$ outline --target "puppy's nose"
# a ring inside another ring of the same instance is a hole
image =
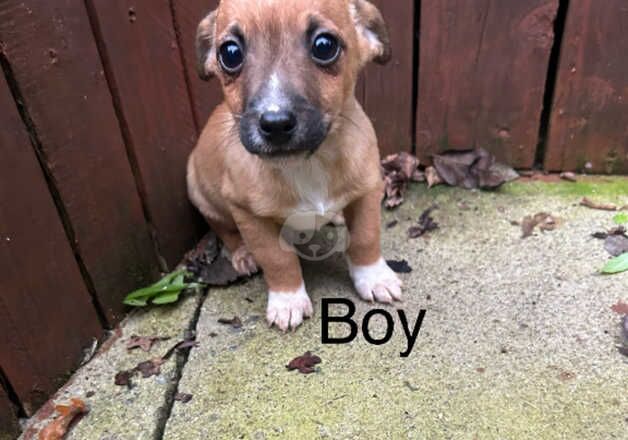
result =
[[[271,143],[276,144],[282,144],[287,142],[291,138],[297,127],[297,120],[295,114],[289,111],[281,110],[283,111],[269,111],[265,112],[261,115],[259,125],[261,134]]]

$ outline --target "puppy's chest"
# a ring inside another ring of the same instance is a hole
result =
[[[285,181],[292,191],[295,197],[295,204],[286,208],[285,216],[288,217],[298,215],[308,215],[315,214],[319,216],[333,216],[341,213],[345,206],[341,198],[332,196],[334,187],[329,173],[323,166],[320,161],[315,158],[312,158],[305,163],[295,167],[287,168],[281,171]]]

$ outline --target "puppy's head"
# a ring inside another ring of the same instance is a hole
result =
[[[242,143],[249,152],[264,157],[273,157],[314,152],[322,143],[338,117],[345,102],[353,94],[359,70],[370,60],[383,64],[389,60],[391,53],[386,27],[380,12],[368,0],[222,0],[218,8],[207,16],[199,25],[197,39],[198,71],[203,80],[217,75],[222,84],[227,105],[240,122],[239,130]]]

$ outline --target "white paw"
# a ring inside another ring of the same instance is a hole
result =
[[[403,284],[394,271],[389,267],[384,259],[380,257],[380,260],[372,265],[362,266],[353,265],[349,260],[349,271],[355,287],[359,295],[363,300],[371,302],[375,301],[389,304],[395,301],[401,301],[402,297],[401,289]]]
[[[267,319],[269,326],[275,325],[284,332],[290,329],[294,330],[302,323],[304,319],[309,318],[313,315],[313,306],[303,284],[296,292],[279,292],[269,291],[267,311]]]
[[[231,258],[232,264],[234,268],[238,274],[243,275],[249,276],[258,272],[258,267],[256,262],[253,256],[245,245],[242,245],[235,251]]]

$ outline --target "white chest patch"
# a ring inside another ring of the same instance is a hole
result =
[[[344,207],[339,200],[334,200],[330,195],[330,177],[319,159],[313,157],[307,160],[293,166],[286,167],[282,169],[282,173],[287,183],[293,190],[296,194],[298,200],[297,204],[291,211],[286,213],[290,220],[291,226],[301,230],[306,225],[311,226],[313,215],[323,217],[333,218],[337,214],[341,214]]]

